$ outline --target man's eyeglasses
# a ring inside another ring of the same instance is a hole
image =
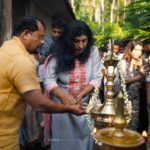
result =
[[[36,37],[40,40],[43,41],[45,37],[45,35],[39,35],[33,32],[29,32],[32,33],[30,34]]]

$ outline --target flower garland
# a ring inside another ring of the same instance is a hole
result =
[[[87,113],[86,117],[88,124],[89,129],[90,127],[91,133],[91,134],[95,142],[95,144],[99,145],[100,146],[103,144],[94,136],[94,132],[93,132],[95,128],[94,126],[94,122],[92,120],[91,115],[90,115],[92,110],[94,106],[96,101],[97,101],[99,93],[99,89],[101,85],[103,76],[102,71],[102,70],[104,67],[104,59],[106,55],[105,53],[104,56],[101,60],[101,63],[102,65],[99,70],[99,78],[98,76],[99,82],[98,81],[99,85],[94,89],[94,92],[91,98],[90,99],[89,103],[87,107],[86,112]]]
[[[131,120],[132,109],[132,105],[131,101],[129,101],[128,97],[129,97],[126,88],[127,90],[124,77],[121,71],[121,61],[119,61],[117,65],[118,70],[121,78],[121,86],[123,90],[124,96],[125,103],[124,101],[125,105],[125,108],[128,112],[129,117],[128,122]]]
[[[90,115],[88,114],[87,113],[86,117],[88,124],[89,129],[90,127],[91,133],[91,134],[95,142],[95,144],[99,145],[100,147],[102,144],[94,135],[94,131],[95,127],[94,126],[94,122],[92,122],[92,119]]]
[[[92,121],[92,118],[90,114],[91,114],[92,110],[93,109],[95,105],[97,100],[98,100],[99,93],[99,89],[102,83],[103,73],[102,74],[102,69],[105,68],[104,65],[105,59],[109,56],[111,55],[111,51],[108,51],[108,52],[104,54],[103,59],[102,57],[101,62],[102,66],[100,67],[99,74],[99,84],[94,90],[94,92],[91,98],[90,99],[89,103],[87,107],[86,112],[87,113],[86,117],[88,124],[89,127],[91,131],[91,134],[96,144],[98,144],[100,147],[102,144],[94,135],[94,129],[95,129],[94,125],[94,121]],[[128,122],[131,120],[132,109],[132,105],[131,101],[128,100],[128,94],[126,88],[125,80],[123,75],[121,71],[121,59],[117,58],[118,62],[119,61],[116,67],[120,75],[121,79],[121,86],[123,90],[125,102],[125,108],[128,112],[129,117]]]
[[[101,71],[104,67],[103,63],[104,65],[104,56],[101,60],[101,63],[102,65],[99,70],[98,82],[99,84],[94,90],[92,97],[91,97],[88,105],[86,110],[87,114],[91,114],[90,113],[92,110],[95,103],[98,98],[99,93],[99,89],[101,85],[103,76],[102,71]]]

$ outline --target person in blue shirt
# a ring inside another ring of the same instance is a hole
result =
[[[57,42],[63,34],[64,31],[66,27],[66,24],[63,20],[59,19],[55,19],[52,23],[51,36],[49,36],[44,40],[44,44],[42,45],[40,49],[41,63],[44,63],[45,58],[51,53],[52,50],[53,52],[53,45],[57,43]]]

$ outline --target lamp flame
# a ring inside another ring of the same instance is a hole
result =
[[[109,116],[108,118],[108,122],[111,123],[112,123],[113,119],[113,117]]]
[[[97,129],[95,127],[93,130],[94,135],[97,131]]]
[[[146,131],[145,130],[142,132],[142,136],[146,139],[147,139],[147,135],[148,136]]]

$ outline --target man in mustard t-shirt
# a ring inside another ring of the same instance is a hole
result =
[[[0,49],[0,150],[19,150],[18,137],[18,130],[25,113],[26,103],[30,105],[38,111],[50,113],[53,112],[57,113],[60,112],[70,112],[79,115],[85,113],[79,105],[66,106],[62,104],[56,104],[47,98],[42,95],[39,84],[33,58],[30,54],[33,54],[38,47],[43,43],[45,28],[44,23],[40,20],[34,17],[23,17],[20,21],[16,27],[13,38],[11,40],[4,42]]]

